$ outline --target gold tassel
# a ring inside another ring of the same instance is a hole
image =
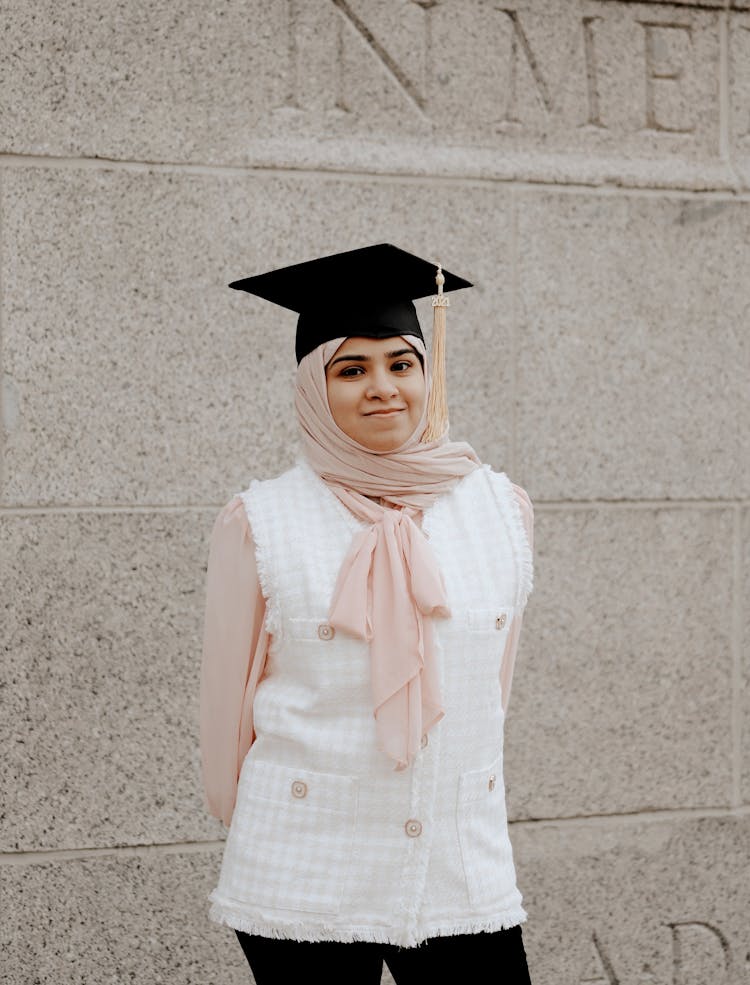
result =
[[[428,400],[427,425],[422,440],[428,442],[436,440],[448,431],[448,415],[446,369],[446,310],[450,301],[443,293],[444,276],[438,263],[436,279],[438,294],[432,299],[433,311],[433,330],[431,364],[432,383]]]

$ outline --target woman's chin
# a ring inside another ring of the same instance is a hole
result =
[[[380,452],[388,452],[400,447],[408,438],[410,434],[404,434],[405,427],[396,425],[395,421],[388,422],[379,420],[371,426],[356,428],[356,433],[348,432],[358,443],[370,450]]]
[[[390,452],[400,447],[406,440],[406,438],[400,438],[396,439],[392,438],[384,438],[377,442],[371,440],[365,441],[359,441],[362,445],[372,451],[383,452]]]

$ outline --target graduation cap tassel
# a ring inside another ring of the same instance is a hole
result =
[[[438,263],[436,278],[438,293],[432,300],[433,312],[433,328],[431,366],[432,383],[428,400],[427,425],[422,441],[427,442],[438,440],[448,429],[447,385],[446,376],[446,310],[450,301],[443,293],[444,276],[441,265]]]

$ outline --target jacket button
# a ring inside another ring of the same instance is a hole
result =
[[[334,627],[327,623],[323,623],[318,626],[318,635],[320,639],[325,641],[330,640],[334,637],[335,633]]]
[[[505,626],[506,620],[506,615],[507,614],[503,613],[497,617],[496,622],[496,629],[501,630]]]
[[[297,798],[304,798],[307,793],[307,787],[306,783],[300,780],[296,780],[292,782],[291,789],[292,795]]]
[[[496,785],[496,775],[490,775],[488,782],[488,788],[490,792],[494,790]]]
[[[420,745],[421,745],[421,748],[425,748],[428,744],[428,735],[425,733],[422,737]]]
[[[420,836],[422,832],[422,824],[417,819],[409,819],[405,824],[405,830],[407,835],[414,838]]]

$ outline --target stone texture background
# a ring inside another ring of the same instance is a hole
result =
[[[750,981],[750,689],[750,0],[634,3],[609,0],[220,0],[2,1],[0,12],[0,368],[2,375],[1,557],[4,646],[0,847],[1,979],[10,983],[241,983],[249,977],[232,933],[207,923],[205,898],[216,877],[224,829],[203,811],[198,772],[197,699],[207,538],[217,509],[252,477],[273,475],[294,458],[292,316],[225,287],[230,280],[263,269],[385,239],[443,262],[477,284],[450,308],[451,431],[528,490],[536,509],[536,590],[527,610],[508,725],[506,776],[519,881],[530,916],[524,933],[534,985],[738,985]]]

